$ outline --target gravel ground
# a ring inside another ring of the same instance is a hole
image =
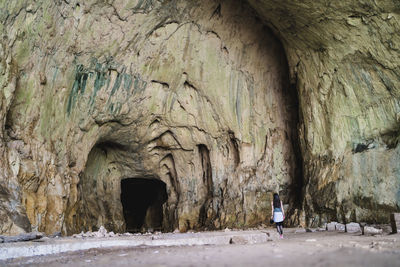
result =
[[[291,232],[285,235],[284,239],[278,239],[262,244],[236,244],[213,246],[187,246],[165,247],[144,247],[109,249],[93,249],[86,251],[28,258],[16,259],[0,262],[1,266],[19,266],[23,265],[38,266],[150,266],[286,266],[400,266],[400,234],[373,236],[364,236],[353,234],[332,232],[296,233]]]

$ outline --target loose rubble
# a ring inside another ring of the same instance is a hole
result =
[[[162,233],[158,231],[142,233],[135,233],[133,234],[128,232],[124,233],[115,233],[112,231],[108,232],[106,228],[103,226],[101,226],[98,231],[94,232],[89,231],[85,232],[82,231],[81,233],[72,235],[73,238],[103,238],[108,237],[127,236],[139,236],[158,235]]]
[[[74,234],[73,237],[76,238],[97,237],[96,238],[110,237],[121,236],[128,236],[133,235],[129,233],[119,234],[115,234],[113,231],[109,232],[104,228],[106,227],[101,226],[98,231],[94,232],[89,231],[85,233],[85,232],[82,231],[80,234]]]

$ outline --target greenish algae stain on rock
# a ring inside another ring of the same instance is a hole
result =
[[[84,95],[88,86],[90,86],[90,90],[91,94],[89,100],[89,106],[93,108],[98,92],[103,89],[107,90],[112,85],[108,98],[109,110],[113,113],[117,113],[121,110],[122,104],[120,103],[111,103],[111,98],[122,86],[130,96],[130,90],[133,84],[133,94],[141,93],[145,90],[147,83],[146,81],[142,80],[139,74],[132,75],[125,73],[127,67],[123,67],[121,72],[117,72],[117,74],[114,83],[111,85],[111,80],[110,71],[116,71],[115,66],[119,65],[118,63],[112,62],[99,63],[97,59],[93,58],[89,67],[85,68],[83,64],[78,64],[76,67],[74,81],[68,98],[67,107],[67,114],[70,115],[80,97]]]

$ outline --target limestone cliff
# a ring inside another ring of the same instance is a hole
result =
[[[400,46],[400,5],[398,1],[332,1],[328,2],[316,1],[265,1],[249,0],[251,4],[278,35],[285,46],[289,64],[292,82],[296,82],[299,97],[301,124],[299,131],[304,167],[303,209],[306,213],[307,224],[314,224],[328,220],[351,221],[388,222],[389,213],[400,209],[400,149],[398,144],[400,136]]]
[[[1,112],[0,149],[0,233],[14,234],[32,229],[50,233],[61,230],[68,234],[105,226],[108,230],[123,231],[140,227],[168,230],[207,229],[256,226],[270,217],[270,195],[277,190],[288,207],[289,223],[315,225],[331,220],[384,222],[388,212],[400,209],[400,149],[398,144],[400,132],[399,4],[395,1],[347,1],[342,3],[318,1],[227,0],[185,1],[181,0],[43,1],[5,1],[0,4],[1,38],[0,59]],[[140,213],[133,202],[146,207]],[[131,218],[140,216],[140,222]]]

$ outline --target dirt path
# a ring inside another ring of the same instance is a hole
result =
[[[314,233],[287,233],[284,239],[280,239],[261,244],[250,245],[246,244],[236,244],[216,246],[190,246],[168,247],[146,247],[110,249],[105,250],[99,249],[93,249],[85,252],[67,253],[49,256],[27,258],[19,260],[15,259],[0,263],[11,266],[19,265],[40,266],[150,266],[292,266],[400,266],[400,234],[372,237],[348,234],[346,233],[316,232]]]

